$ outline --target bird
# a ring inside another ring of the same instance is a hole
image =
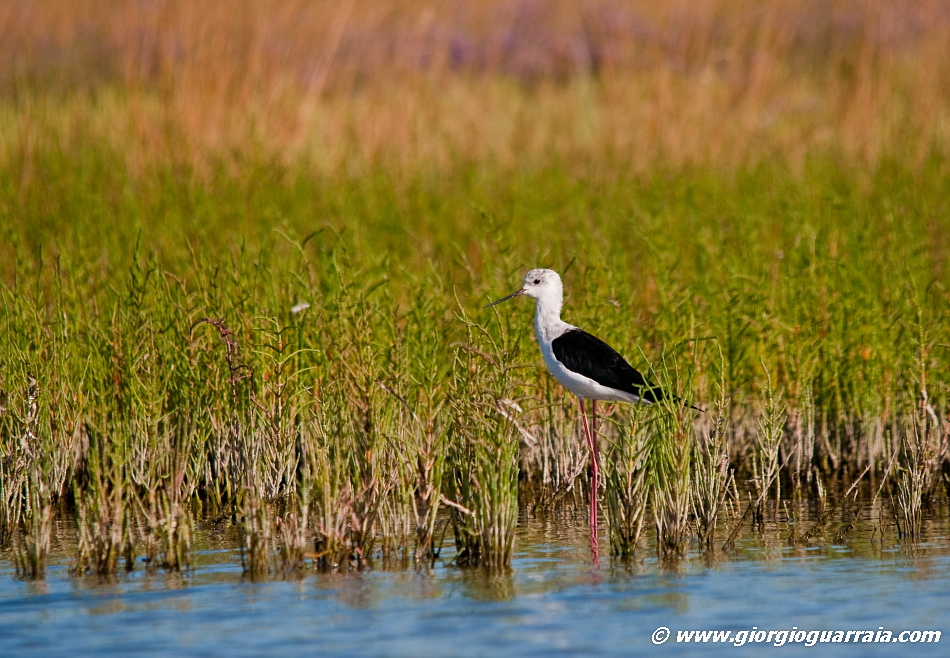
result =
[[[546,367],[561,384],[578,398],[591,460],[590,526],[592,550],[596,558],[597,536],[597,497],[599,452],[596,431],[596,401],[602,401],[653,404],[666,398],[677,399],[654,384],[627,362],[622,355],[602,340],[583,330],[562,320],[560,316],[563,304],[563,283],[555,270],[540,268],[531,270],[525,275],[522,287],[510,294],[487,305],[486,309],[519,296],[529,296],[536,300],[536,310],[534,324],[538,344]],[[590,400],[592,423],[588,423],[584,400]]]

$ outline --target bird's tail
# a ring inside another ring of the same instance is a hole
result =
[[[686,401],[682,398],[666,391],[656,385],[652,385],[643,389],[642,399],[651,403],[657,403],[664,400],[668,400],[674,403],[678,403],[705,414],[706,410]]]

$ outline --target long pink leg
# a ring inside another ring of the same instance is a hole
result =
[[[592,433],[588,421],[585,409],[584,400],[585,399],[578,397],[587,440],[591,455],[591,470],[590,513],[589,520],[591,540],[591,548],[595,561],[597,557],[597,537],[598,533],[597,522],[597,502],[599,475],[598,474],[598,451],[596,439]],[[595,409],[595,401],[592,401],[594,411]]]
[[[592,417],[591,426],[593,442],[593,453],[594,461],[599,464],[599,447],[597,431],[597,407],[596,402],[598,401],[591,399],[591,407]]]

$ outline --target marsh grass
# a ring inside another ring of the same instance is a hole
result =
[[[770,375],[766,368],[765,398],[764,405],[758,420],[758,429],[755,435],[755,456],[752,462],[753,468],[753,481],[756,493],[756,500],[753,510],[753,521],[762,522],[765,509],[774,509],[777,502],[781,497],[779,474],[781,468],[779,451],[785,432],[786,418],[782,391],[775,390]]]
[[[603,452],[605,510],[612,554],[622,558],[633,556],[646,525],[649,496],[650,427],[645,416],[651,412],[648,407],[636,407],[628,414],[622,415],[617,423],[617,430],[613,437],[606,437]]]
[[[684,396],[683,391],[691,387],[692,376],[688,371],[681,374],[675,352],[663,352],[656,364],[651,364],[647,372],[647,377],[663,390],[670,393],[654,405],[647,445],[650,498],[657,538],[658,551],[663,558],[678,558],[685,554],[691,534],[691,521],[694,475],[694,452],[698,439],[694,420],[697,414],[688,393]]]
[[[564,389],[553,377],[543,373],[538,379],[535,397],[520,400],[527,408],[526,418],[530,419],[530,425],[522,427],[522,438],[521,470],[524,476],[525,506],[540,511],[549,511],[577,493],[577,487],[589,482],[590,453],[585,438],[576,398]]]
[[[706,414],[673,405],[612,411],[604,433],[604,493],[613,553],[631,555],[644,531],[656,530],[663,555],[680,556],[692,540],[712,548],[725,515],[736,531],[754,511],[758,520],[812,497],[828,512],[867,467],[881,531],[921,541],[923,516],[946,496],[950,303],[950,169],[946,153],[948,15],[941,3],[708,2],[688,12],[637,2],[564,3],[539,14],[540,5],[389,3],[316,4],[194,3],[70,3],[42,0],[1,7],[0,72],[0,546],[14,547],[20,574],[41,578],[55,520],[75,524],[74,570],[108,575],[144,556],[149,569],[187,570],[198,524],[235,526],[249,577],[427,562],[439,555],[442,533],[453,527],[459,563],[501,568],[510,560],[519,507],[546,512],[563,502],[580,506],[588,478],[575,401],[543,370],[525,304],[475,311],[537,265],[558,268],[566,283],[565,319],[594,332]]]
[[[604,426],[604,495],[614,553],[631,553],[644,530],[657,529],[665,552],[676,556],[694,539],[709,546],[724,504],[735,506],[734,484],[779,501],[845,486],[869,463],[910,538],[928,499],[939,495],[945,459],[948,350],[939,348],[948,308],[940,213],[946,199],[939,165],[908,195],[911,173],[883,169],[870,186],[818,162],[814,174],[798,180],[764,169],[727,184],[702,176],[609,184],[573,181],[558,169],[496,184],[464,175],[453,182],[338,181],[314,196],[283,178],[246,190],[227,174],[210,189],[199,181],[150,183],[115,208],[109,203],[118,170],[103,169],[103,180],[77,180],[70,193],[22,188],[31,201],[6,218],[35,216],[35,223],[7,221],[2,344],[3,542],[20,546],[25,574],[41,573],[47,509],[60,509],[78,523],[77,572],[111,572],[143,555],[150,568],[188,569],[193,529],[203,519],[231,519],[239,526],[249,574],[295,573],[306,565],[332,570],[427,561],[439,551],[440,513],[452,516],[461,562],[502,566],[510,555],[519,504],[541,510],[585,488],[587,452],[578,432],[576,404],[543,369],[530,330],[531,308],[521,305],[478,316],[481,301],[517,282],[528,263],[561,267],[569,290],[565,318],[608,339],[640,367],[706,409],[615,410]],[[444,200],[483,196],[488,188],[552,241],[543,248],[494,217]],[[102,231],[89,206],[107,223],[132,207],[132,217],[161,212],[168,223],[147,231],[116,223],[116,231]],[[193,213],[202,218],[200,251],[170,239]],[[771,220],[773,212],[810,218],[799,230]],[[44,224],[60,236],[40,239],[27,227]],[[258,228],[234,220],[258,214],[270,218]],[[67,216],[87,224],[79,234],[65,230]],[[402,216],[418,220],[411,236],[401,227]],[[441,222],[455,222],[454,238],[442,237]],[[311,216],[347,219],[314,227]],[[890,213],[901,207],[900,241]],[[592,213],[602,219],[593,232],[583,218]],[[840,199],[833,214],[825,208],[827,194]],[[605,257],[619,264],[610,270],[596,266]]]
[[[122,153],[126,168],[148,176],[150,162],[173,162],[210,175],[222,158],[233,168],[260,154],[285,165],[304,160],[317,172],[341,175],[384,165],[401,171],[441,170],[463,160],[473,163],[491,161],[507,169],[558,161],[582,171],[618,156],[642,173],[657,167],[743,166],[776,160],[799,169],[814,152],[836,152],[852,162],[871,164],[890,156],[921,163],[935,151],[946,156],[950,19],[941,0],[849,2],[845,0],[705,0],[689,7],[636,0],[537,3],[491,0],[471,6],[416,0],[358,0],[346,3],[291,0],[280,5],[254,0],[236,6],[224,0],[195,4],[177,0],[150,5],[134,2],[39,0],[7,3],[0,9],[0,30],[9,37],[0,45],[0,162],[24,159],[22,177],[42,176],[36,150],[87,139]]]
[[[49,504],[42,500],[34,507],[28,519],[24,520],[19,530],[14,536],[14,560],[17,576],[30,580],[42,579],[45,573],[47,558],[51,546],[52,512]]]
[[[147,495],[136,497],[137,508],[135,518],[135,542],[142,547],[143,558],[149,569],[161,568],[172,571],[187,569],[191,566],[191,550],[194,527],[194,516],[189,507],[188,500],[172,499],[165,490],[147,491]]]
[[[725,365],[721,349],[718,348],[720,380],[718,390],[719,395],[714,404],[705,410],[706,417],[700,427],[698,439],[693,447],[692,488],[692,509],[696,524],[696,537],[700,546],[711,552],[715,549],[715,539],[718,520],[735,483],[734,470],[730,465],[727,422],[726,416],[728,407],[725,384]]]
[[[520,450],[516,423],[511,414],[520,410],[511,400],[517,382],[515,372],[523,366],[512,360],[512,329],[505,327],[499,338],[463,315],[459,318],[468,328],[467,341],[456,346],[454,386],[451,393],[453,421],[450,437],[450,459],[453,466],[448,491],[453,503],[451,513],[458,551],[457,564],[484,566],[490,570],[504,569],[510,565],[518,516],[518,458]]]
[[[950,437],[945,420],[942,424],[923,396],[920,402],[920,413],[912,418],[909,427],[902,432],[901,443],[902,458],[897,469],[897,492],[895,498],[903,526],[898,521],[898,533],[907,535],[913,540],[919,540],[924,508],[943,492],[938,487],[941,476],[946,478],[944,466],[950,446]]]

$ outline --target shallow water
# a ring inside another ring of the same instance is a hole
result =
[[[638,562],[620,564],[603,557],[596,565],[591,562],[581,511],[575,517],[523,518],[511,572],[495,576],[453,566],[449,554],[429,569],[371,569],[349,574],[310,574],[297,581],[248,582],[242,575],[239,555],[226,535],[202,529],[196,539],[195,568],[186,574],[146,574],[142,568],[111,581],[69,577],[66,556],[53,556],[45,581],[27,582],[15,578],[9,554],[0,555],[0,655],[274,655],[280,652],[386,656],[520,654],[572,654],[693,653],[734,650],[736,631],[872,630],[941,630],[940,643],[916,644],[850,642],[809,646],[791,641],[777,650],[778,635],[768,642],[747,641],[742,650],[750,654],[827,651],[849,655],[946,655],[950,636],[950,545],[945,522],[928,524],[924,542],[914,548],[893,538],[874,541],[868,524],[835,544],[833,537],[805,547],[789,545],[787,522],[746,529],[733,552],[719,553],[713,561],[696,552],[673,564],[659,562],[649,546]],[[678,630],[732,630],[731,644],[677,642]],[[659,626],[671,629],[672,637],[656,646],[650,637]]]

